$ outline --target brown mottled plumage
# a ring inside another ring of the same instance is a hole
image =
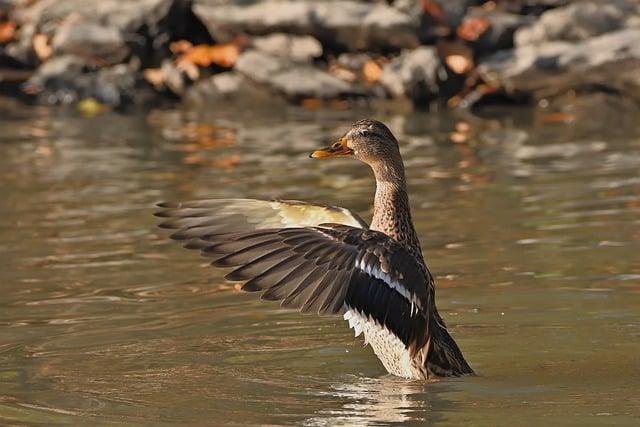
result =
[[[161,227],[179,230],[171,238],[187,241],[186,248],[201,250],[204,255],[215,257],[212,266],[234,268],[226,277],[230,280],[244,282],[242,289],[249,292],[262,291],[262,299],[281,301],[281,306],[325,314],[342,313],[358,336],[361,332],[387,370],[394,375],[416,379],[473,374],[436,310],[434,281],[424,262],[418,237],[412,223],[403,164],[396,139],[384,124],[373,120],[360,120],[335,145],[313,152],[311,157],[353,157],[369,165],[375,174],[377,184],[374,202],[374,214],[369,230],[361,219],[346,209],[293,201],[213,200],[159,204],[164,209],[155,215],[166,218]]]

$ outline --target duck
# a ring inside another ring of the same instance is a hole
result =
[[[173,230],[172,239],[184,242],[186,248],[200,251],[202,255],[213,258],[211,266],[232,270],[224,276],[229,281],[241,283],[241,290],[249,292],[261,292],[261,300],[279,301],[282,307],[322,315],[342,315],[357,336],[362,335],[389,374],[413,380],[437,380],[443,377],[456,377],[474,374],[437,310],[435,302],[435,280],[427,266],[412,219],[404,167],[397,139],[385,124],[372,118],[355,122],[336,142],[309,155],[312,159],[349,158],[358,160],[371,167],[376,183],[372,219],[369,225],[357,214],[346,208],[292,200],[216,199],[159,203],[155,215],[161,218],[160,228]]]

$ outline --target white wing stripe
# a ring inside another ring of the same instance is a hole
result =
[[[364,261],[364,257],[360,257],[360,259],[356,261],[356,267],[363,272],[371,277],[381,280],[391,288],[395,290],[411,303],[412,308],[411,311],[411,316],[413,316],[414,310],[414,306],[421,307],[420,303],[414,295],[410,294],[408,290],[404,286],[394,279],[387,273],[381,270],[378,265],[370,266],[366,265]],[[417,307],[415,311],[417,312]]]

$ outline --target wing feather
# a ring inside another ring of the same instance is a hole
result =
[[[261,299],[280,301],[282,306],[322,314],[335,314],[348,308],[355,310],[395,333],[413,354],[425,347],[429,337],[428,320],[433,310],[430,276],[403,246],[382,233],[364,229],[359,221],[356,226],[326,222],[333,214],[346,222],[355,221],[346,210],[292,202],[265,202],[239,199],[232,202],[232,206],[222,206],[221,201],[188,202],[184,204],[165,204],[158,216],[168,219],[161,226],[178,230],[172,236],[176,240],[189,239],[187,247],[201,250],[205,255],[217,257],[211,265],[233,269],[225,278],[234,281],[245,282],[242,289],[249,292],[263,291]],[[293,219],[305,212],[313,218],[299,221],[313,226],[291,226]],[[240,218],[231,218],[228,214],[241,207],[256,212],[244,212]],[[237,231],[224,225],[228,223],[241,224],[245,228]],[[263,228],[265,224],[276,224],[273,228]],[[270,215],[264,214],[267,207]]]

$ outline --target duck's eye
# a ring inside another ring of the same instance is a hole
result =
[[[333,144],[332,147],[333,148],[337,149],[342,147],[342,146],[341,142],[337,142]]]

